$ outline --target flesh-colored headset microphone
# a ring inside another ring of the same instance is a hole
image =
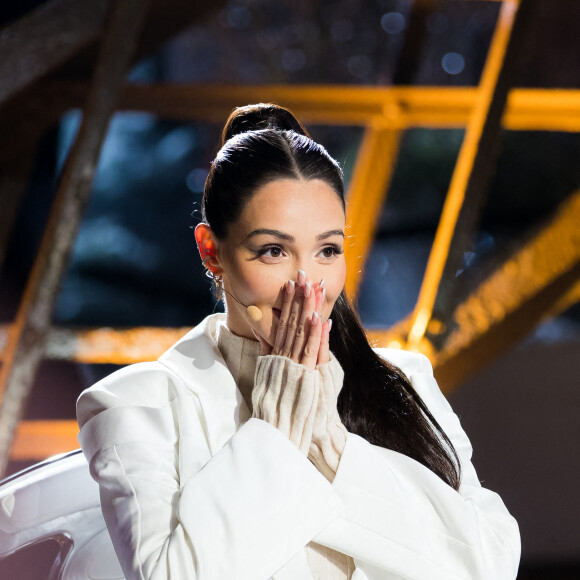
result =
[[[246,308],[246,312],[248,316],[251,320],[255,322],[259,322],[262,318],[263,314],[260,308],[256,305],[251,305],[247,306],[240,301],[237,297],[230,292],[224,288],[222,289],[240,304]]]

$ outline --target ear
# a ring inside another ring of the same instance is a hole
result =
[[[197,225],[195,229],[195,237],[199,253],[203,262],[205,259],[205,267],[215,275],[221,275],[222,269],[218,255],[218,241],[209,225],[202,222]]]

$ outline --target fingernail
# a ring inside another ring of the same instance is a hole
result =
[[[321,281],[319,285],[320,288],[324,288],[325,283],[325,279],[321,279]]]
[[[312,326],[316,326],[316,325],[318,321],[319,316],[317,312],[313,312],[312,317]]]
[[[304,292],[305,297],[307,298],[310,296],[311,292],[311,284],[310,282],[306,282]]]
[[[326,294],[326,288],[323,288],[322,293],[322,302],[324,302]]]
[[[298,275],[297,280],[298,285],[302,285],[305,283],[306,279],[306,275],[305,271],[299,269],[298,271]]]
[[[288,280],[287,285],[286,283],[286,288],[288,292],[292,292],[294,290],[295,286],[295,282],[292,280]]]
[[[329,334],[332,327],[332,319],[328,319],[328,330]]]

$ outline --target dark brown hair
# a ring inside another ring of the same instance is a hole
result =
[[[344,384],[338,400],[339,414],[348,431],[361,436],[371,443],[402,453],[424,465],[455,489],[460,487],[460,464],[454,447],[402,371],[382,358],[370,347],[359,319],[343,291],[337,300],[332,310],[333,330],[330,336],[330,347],[345,372]],[[275,179],[283,178],[324,180],[336,193],[344,206],[344,198],[342,172],[339,165],[322,146],[310,139],[306,130],[288,109],[272,104],[258,104],[234,109],[222,132],[222,146],[211,166],[204,190],[202,205],[203,220],[211,227],[218,239],[226,239],[228,225],[236,221],[245,204],[258,188]]]

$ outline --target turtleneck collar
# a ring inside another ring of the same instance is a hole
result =
[[[217,322],[217,345],[225,361],[227,367],[234,379],[251,413],[252,410],[251,396],[254,385],[254,377],[257,363],[257,359],[261,352],[261,347],[259,342],[254,340],[238,336],[231,332],[227,326],[225,320]]]

